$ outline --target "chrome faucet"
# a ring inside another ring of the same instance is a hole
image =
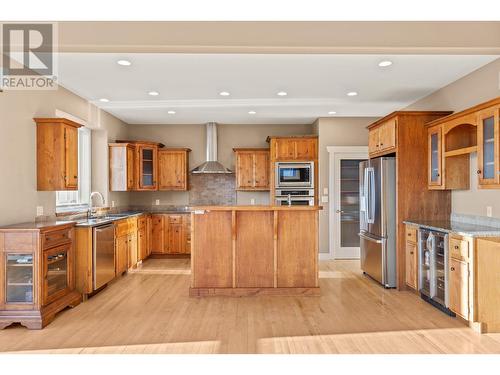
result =
[[[92,199],[94,195],[98,195],[101,199],[102,205],[103,207],[105,203],[105,200],[103,196],[100,192],[96,191],[90,194],[89,203],[89,217],[93,217],[92,216],[95,212]]]

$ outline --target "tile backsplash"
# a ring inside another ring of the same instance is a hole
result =
[[[204,205],[236,205],[235,174],[215,174],[191,174],[189,177],[190,190],[189,188],[189,206]]]

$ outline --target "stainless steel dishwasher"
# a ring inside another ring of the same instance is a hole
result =
[[[114,237],[114,226],[112,223],[93,228],[93,289],[96,290],[105,285],[115,277],[115,260]]]

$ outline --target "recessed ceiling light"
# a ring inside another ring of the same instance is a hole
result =
[[[177,111],[170,110],[168,111],[167,112],[167,113],[172,115],[177,113],[175,112]]]
[[[221,96],[230,96],[230,93],[226,91],[222,91],[218,94]]]
[[[254,115],[258,112],[252,110],[247,112],[249,113],[247,114]]]
[[[381,67],[387,67],[393,64],[392,61],[386,60],[379,62],[378,66]]]
[[[159,92],[155,91],[152,91],[148,92],[148,95],[153,96],[158,96],[159,94]]]
[[[287,96],[287,92],[283,91],[281,91],[276,94],[279,96]]]
[[[349,92],[348,91],[347,96],[357,96],[358,94],[357,92],[353,91]]]
[[[109,102],[109,99],[105,98],[101,98],[100,100],[99,98],[99,101],[105,103]]]
[[[328,114],[330,115],[334,115],[338,112],[334,111],[329,111]]]
[[[117,63],[118,65],[125,66],[130,66],[132,63],[130,61],[126,60],[118,60]]]

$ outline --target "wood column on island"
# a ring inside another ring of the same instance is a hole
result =
[[[233,296],[261,294],[286,295],[319,295],[318,272],[318,216],[319,206],[204,206],[193,208],[192,214],[191,271],[191,281],[190,296],[226,295]]]

